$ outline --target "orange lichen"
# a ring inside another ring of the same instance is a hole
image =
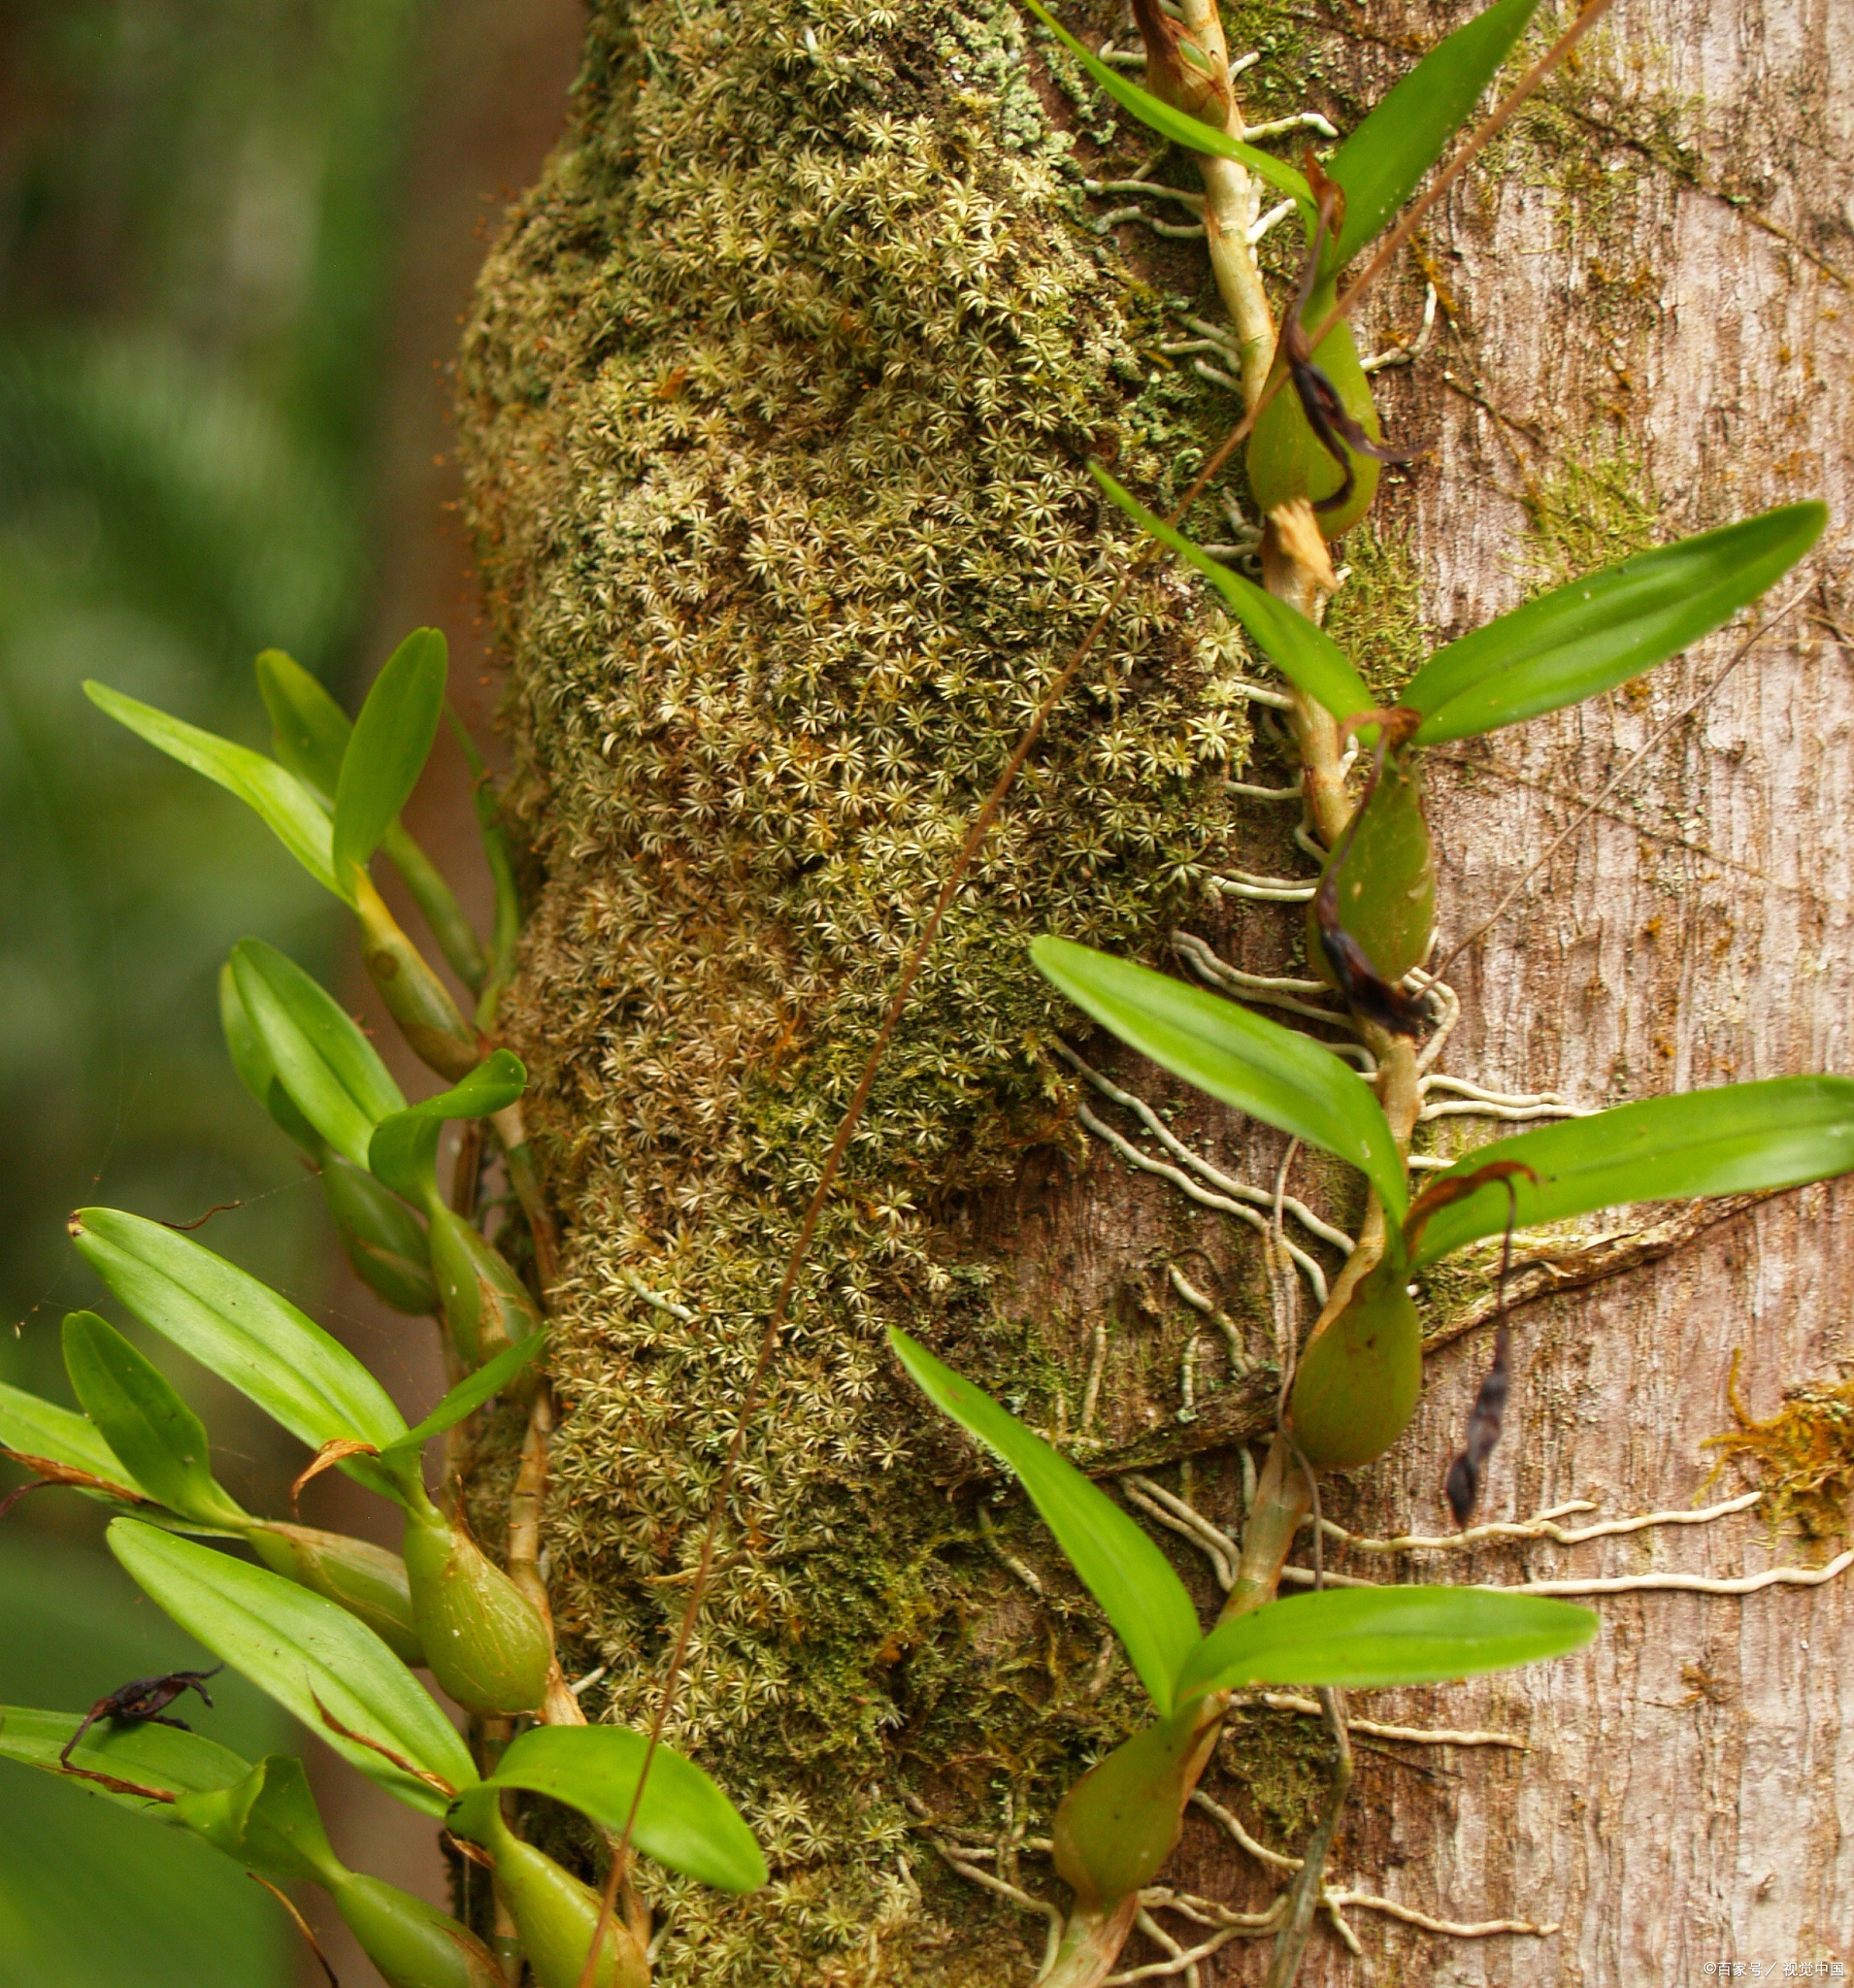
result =
[[[1737,1427],[1707,1440],[1705,1446],[1721,1451],[1722,1460],[1738,1463],[1764,1492],[1764,1508],[1774,1528],[1794,1519],[1805,1537],[1844,1536],[1848,1528],[1848,1500],[1854,1496],[1854,1377],[1836,1385],[1804,1384],[1786,1390],[1782,1408],[1771,1418],[1752,1416],[1738,1388],[1741,1352],[1735,1352],[1728,1383],[1728,1399]]]

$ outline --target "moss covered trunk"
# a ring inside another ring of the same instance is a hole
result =
[[[1109,594],[1126,538],[1082,471],[1094,453],[1144,495],[1173,496],[1233,416],[1230,393],[1176,347],[1216,308],[1201,243],[1096,221],[1147,151],[1010,12],[874,0],[595,6],[571,133],[487,267],[465,350],[463,408],[473,520],[511,705],[537,901],[513,1014],[567,1238],[548,1542],[555,1606],[591,1715],[646,1720],[786,1251],[910,939],[1035,698]],[[1269,1427],[1274,1332],[1255,1233],[1229,1182],[1273,1190],[1284,1143],[1091,1041],[1027,965],[1039,930],[1175,963],[1177,933],[1255,974],[1301,973],[1298,912],[1242,878],[1311,879],[1292,806],[1257,797],[1295,779],[1239,637],[1170,571],[1138,584],[1016,791],[920,983],[808,1267],[758,1414],[673,1730],[748,1807],[778,1873],[758,1898],[673,1892],[659,1978],[675,1983],[1027,1983],[1060,1892],[1041,1846],[1062,1789],[1131,1723],[1137,1687],[1033,1519],[890,1370],[879,1331],[903,1323],[1143,1505],[1240,1532],[1246,1440]],[[1333,624],[1382,684],[1529,582],[1796,494],[1847,508],[1849,17],[1824,0],[1656,0],[1619,21],[1436,220],[1423,258],[1443,306],[1433,345],[1379,393],[1388,431],[1436,445],[1349,541]],[[1456,1938],[1366,1907],[1349,1914],[1382,1979],[1686,1978],[1716,1958],[1853,1958],[1854,1856],[1833,1792],[1850,1772],[1845,1589],[1621,1597],[1590,1657],[1487,1685],[1354,1706],[1380,1722],[1494,1729],[1532,1747],[1371,1742],[1336,1881],[1440,1919],[1562,1922],[1562,1934]],[[1848,1066],[1849,656],[1832,589],[1686,725],[1454,974],[1467,1011],[1445,1067],[1483,1083],[1592,1104],[1729,1077]],[[1846,1190],[1813,1190],[1713,1226],[1672,1259],[1530,1309],[1492,1516],[1590,1498],[1606,1517],[1687,1504],[1707,1474],[1734,1346],[1759,1411],[1848,1353]],[[1722,664],[1723,637],[1635,689],[1436,767],[1445,944],[1476,924],[1583,795]],[[1260,47],[1249,116],[1320,109],[1344,127],[1443,18],[1376,2],[1325,29],[1297,10],[1230,12],[1231,48]],[[1749,1513],[1690,1530],[1402,1562],[1407,1577],[1533,1578],[1807,1562]],[[1292,1851],[1320,1801],[1327,1753],[1315,1719],[1257,1701],[1234,1719],[1206,1790],[1267,1844]],[[1440,1530],[1439,1478],[1485,1351],[1472,1333],[1433,1363],[1431,1405],[1388,1461],[1337,1489],[1331,1515],[1370,1530]],[[1240,1911],[1266,1905],[1280,1876],[1196,1809],[1168,1879]],[[1287,1189],[1341,1230],[1360,1214],[1348,1178],[1302,1155]],[[1373,306],[1377,344],[1416,328],[1424,275],[1410,270]],[[1262,1955],[1239,1937],[1202,1964],[1203,1983],[1259,1977]],[[1217,1566],[1175,1527],[1163,1535],[1209,1612]],[[1321,1935],[1304,1979],[1360,1980],[1361,1963]],[[1429,1293],[1440,1334],[1481,1294]],[[1216,1922],[1160,1913],[1169,1938],[1209,1939]],[[1232,535],[1209,502],[1188,522],[1203,541]],[[1070,17],[1127,44],[1116,8]]]

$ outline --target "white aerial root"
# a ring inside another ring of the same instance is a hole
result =
[[[1235,1582],[1240,1549],[1234,1540],[1203,1518],[1193,1508],[1150,1479],[1132,1472],[1118,1479],[1127,1499],[1160,1523],[1187,1540],[1210,1560],[1217,1582],[1226,1592]]]
[[[979,1527],[994,1557],[1040,1600],[1044,1593],[1040,1577],[1028,1564],[1009,1551],[998,1533],[989,1513],[980,1506],[977,1512]]]
[[[1392,368],[1410,364],[1426,350],[1433,333],[1438,304],[1438,289],[1433,282],[1427,284],[1420,328],[1410,340],[1398,343],[1361,361],[1361,370],[1368,375]]]
[[[1329,1521],[1322,1522],[1324,1536],[1364,1553],[1451,1552],[1488,1541],[1541,1540],[1568,1546],[1657,1528],[1708,1524],[1752,1508],[1763,1494],[1751,1491],[1709,1508],[1664,1510],[1570,1529],[1556,1522],[1572,1512],[1596,1508],[1587,1501],[1573,1501],[1520,1523],[1494,1522],[1450,1537],[1411,1535],[1378,1541],[1352,1535]],[[1849,1549],[1821,1568],[1781,1567],[1732,1578],[1674,1573],[1483,1584],[1502,1592],[1562,1597],[1645,1592],[1682,1592],[1720,1596],[1744,1596],[1776,1587],[1823,1586],[1854,1565],[1854,1551]],[[1310,1585],[1315,1578],[1311,1570],[1284,1568],[1282,1577],[1296,1585]],[[1328,1584],[1369,1587],[1379,1583],[1326,1571]]]
[[[944,1842],[931,1839],[935,1848],[952,1870],[960,1875],[1014,1905],[1026,1912],[1044,1917],[1049,1924],[1041,1972],[1046,1973],[1055,1961],[1064,1925],[1064,1915],[1061,1909],[1049,1902],[1038,1899],[1021,1888],[969,1861],[970,1853],[961,1854]]]
[[[1481,1938],[1505,1934],[1541,1938],[1556,1934],[1560,1929],[1558,1922],[1539,1923],[1512,1918],[1472,1922],[1463,1922],[1439,1918],[1375,1895],[1328,1888],[1322,1900],[1333,1907],[1351,1906],[1379,1912],[1434,1933],[1461,1938]]]
[[[650,1290],[634,1272],[626,1268],[622,1274],[626,1281],[635,1294],[650,1307],[663,1311],[684,1322],[693,1322],[698,1314],[690,1309]]]
[[[1203,222],[1180,224],[1165,222],[1136,204],[1128,204],[1096,217],[1092,224],[1093,232],[1106,236],[1116,226],[1131,222],[1140,222],[1159,235],[1178,239],[1205,239],[1207,232]]]
[[[1095,1071],[1064,1044],[1054,1044],[1057,1053],[1109,1101],[1133,1112],[1165,1148],[1213,1188],[1255,1207],[1266,1209],[1274,1207],[1273,1193],[1234,1179],[1182,1143],[1146,1102]],[[1317,1216],[1299,1198],[1284,1197],[1282,1205],[1309,1233],[1348,1254],[1355,1246],[1352,1237]],[[1191,1303],[1198,1304],[1197,1293],[1180,1292]]]
[[[1598,1509],[1593,1501],[1577,1500],[1548,1508],[1524,1521],[1485,1523],[1456,1534],[1437,1536],[1407,1535],[1385,1540],[1353,1535],[1330,1520],[1321,1522],[1324,1536],[1358,1552],[1391,1554],[1420,1551],[1457,1552],[1488,1541],[1544,1539],[1567,1545],[1638,1532],[1658,1526],[1705,1524],[1752,1507],[1764,1494],[1752,1491],[1709,1508],[1659,1511],[1568,1530],[1556,1521],[1573,1513]]]
[[[1203,1206],[1233,1215],[1265,1234],[1269,1224],[1255,1209],[1224,1194],[1214,1193],[1203,1187],[1181,1169],[1151,1157],[1099,1118],[1085,1103],[1077,1107],[1077,1118],[1084,1128],[1103,1140],[1137,1169],[1166,1179],[1191,1199]],[[1319,1295],[1320,1304],[1326,1303],[1327,1288],[1323,1268],[1296,1243],[1288,1242],[1283,1245]]]
[[[1845,1551],[1821,1569],[1778,1568],[1754,1575],[1724,1579],[1679,1574],[1630,1576],[1581,1581],[1535,1581],[1503,1591],[1553,1596],[1593,1595],[1649,1590],[1725,1596],[1744,1596],[1776,1586],[1820,1586],[1833,1579],[1854,1565],[1854,1550]]]
[[[1078,1121],[1137,1168],[1167,1179],[1198,1204],[1232,1215],[1265,1235],[1269,1225],[1260,1210],[1274,1206],[1274,1197],[1222,1172],[1178,1140],[1145,1102],[1096,1071],[1066,1045],[1057,1042],[1056,1052],[1107,1099],[1136,1114],[1143,1126],[1181,1166],[1155,1159],[1105,1122],[1084,1103],[1077,1109]],[[1352,1246],[1351,1239],[1293,1198],[1283,1204],[1308,1232],[1348,1254]],[[1323,1306],[1328,1286],[1322,1266],[1300,1245],[1284,1240],[1283,1245],[1307,1278]],[[1234,1356],[1237,1350],[1232,1328],[1224,1328]]]
[[[1262,876],[1236,870],[1230,874],[1207,873],[1205,880],[1218,895],[1258,902],[1305,903],[1311,902],[1317,887],[1316,881]]]
[[[1464,1938],[1475,1938],[1506,1935],[1544,1937],[1560,1930],[1555,1923],[1543,1924],[1513,1918],[1471,1922],[1442,1919],[1380,1897],[1334,1885],[1322,1885],[1320,1905],[1354,1954],[1363,1951],[1342,1915],[1342,1908],[1349,1906],[1379,1912],[1437,1933]],[[1285,1873],[1301,1871],[1304,1860],[1269,1848],[1250,1835],[1235,1814],[1200,1790],[1194,1790],[1189,1800],[1212,1818],[1240,1847],[1270,1870]],[[1348,1730],[1365,1730],[1359,1721],[1347,1719]]]
[[[1309,997],[1330,996],[1333,990],[1323,981],[1288,976],[1263,976],[1246,973],[1228,964],[1204,941],[1177,928],[1169,935],[1173,947],[1200,978],[1220,991],[1230,993],[1246,1002],[1272,1006],[1343,1028],[1351,1027],[1350,1018],[1342,1012],[1313,1005]]]
[[[1424,1744],[1467,1747],[1497,1746],[1522,1751],[1529,1750],[1529,1742],[1517,1735],[1483,1729],[1417,1728],[1347,1715],[1347,1731],[1367,1737]],[[1298,1712],[1316,1717],[1324,1716],[1317,1700],[1284,1693],[1261,1692],[1249,1695],[1273,1708]]]
[[[1205,199],[1201,192],[1174,187],[1142,179],[1129,179],[1104,182],[1089,179],[1083,182],[1084,188],[1091,195],[1113,194],[1145,194],[1175,200],[1201,216]],[[1169,353],[1175,351],[1176,348],[1162,345],[1159,350]]]
[[[1198,1290],[1175,1264],[1168,1264],[1168,1276],[1174,1290],[1182,1300],[1208,1319],[1223,1336],[1229,1355],[1232,1375],[1239,1376],[1248,1372],[1253,1366],[1235,1321],[1207,1294]]]

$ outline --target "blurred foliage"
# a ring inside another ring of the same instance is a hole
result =
[[[233,1864],[182,1832],[123,1811],[73,1782],[62,1786],[34,1770],[0,1761],[0,1983],[12,1988],[258,1988],[291,1978],[294,1937],[281,1912]],[[210,1665],[211,1658],[167,1619],[104,1554],[77,1555],[15,1530],[0,1539],[0,1621],[32,1623],[32,1636],[0,1639],[0,1704],[84,1707],[133,1677]],[[287,1723],[255,1688],[230,1673],[210,1681],[211,1709],[189,1699],[188,1725],[249,1758],[291,1743]]]
[[[366,611],[375,359],[388,280],[415,0],[11,0],[0,12],[0,1101],[10,1130],[0,1167],[2,1378],[68,1400],[56,1350],[60,1314],[100,1295],[68,1250],[62,1218],[74,1205],[101,1201],[178,1220],[240,1200],[202,1239],[313,1306],[326,1254],[319,1195],[234,1080],[218,1036],[213,976],[233,941],[255,931],[326,973],[339,936],[332,910],[248,814],[112,725],[81,696],[90,675],[251,744],[265,743],[250,663],[260,646],[281,645],[339,689],[352,673]],[[49,1988],[280,1980],[278,1915],[239,1874],[186,1843],[15,1773],[0,1804],[0,1980]],[[63,1550],[53,1576],[34,1534],[93,1541],[83,1500],[49,1491],[25,1502],[0,1538],[0,1680],[70,1707],[170,1659],[128,1653],[167,1632],[111,1566]],[[177,1371],[214,1427],[228,1483],[275,1508],[291,1461],[229,1396]],[[172,1896],[156,1917],[140,1916],[150,1888]]]

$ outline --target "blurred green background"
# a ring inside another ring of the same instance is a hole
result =
[[[218,1036],[213,980],[230,944],[255,930],[340,985],[346,939],[334,910],[248,813],[103,719],[79,687],[94,676],[248,744],[266,744],[250,661],[261,646],[284,646],[345,696],[401,632],[385,616],[448,624],[467,646],[470,613],[429,466],[445,390],[430,369],[447,351],[498,173],[525,181],[560,116],[578,26],[573,2],[424,5],[422,0],[0,0],[0,1097],[10,1133],[0,1162],[0,1379],[69,1402],[56,1348],[62,1312],[99,1297],[63,1235],[66,1211],[94,1201],[178,1220],[237,1201],[205,1239],[340,1329],[344,1303],[315,1186],[235,1082]],[[236,1870],[185,1839],[0,1762],[0,1988],[263,1988],[299,1979],[299,1949],[279,1909]],[[82,1708],[127,1678],[189,1662],[189,1646],[99,1552],[101,1510],[72,1492],[40,1491],[0,1525],[0,1701]],[[212,1427],[220,1473],[236,1494],[275,1511],[301,1458],[225,1391],[171,1365]],[[228,1679],[217,1710],[194,1722],[243,1751],[295,1743],[261,1700]]]

